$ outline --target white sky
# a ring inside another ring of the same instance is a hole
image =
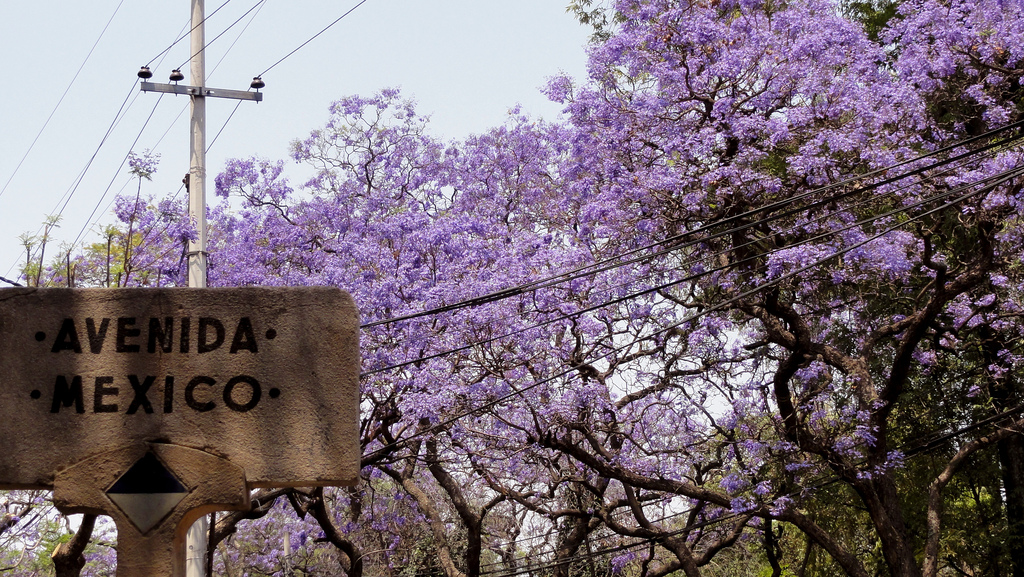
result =
[[[64,209],[61,226],[47,252],[51,255],[85,229],[84,242],[95,242],[93,221],[112,222],[106,205],[130,180],[126,168],[117,168],[128,151],[150,149],[162,155],[159,171],[142,191],[160,196],[176,192],[188,167],[187,113],[187,97],[138,92],[136,71],[170,45],[189,22],[189,0],[8,0],[0,12],[0,54],[4,55],[0,96],[0,189],[7,188],[0,196],[0,276],[14,278],[24,254],[18,236],[37,232],[45,216],[56,213],[95,151],[127,95],[131,108],[110,135]],[[257,155],[273,159],[287,158],[288,143],[325,123],[329,103],[348,94],[370,95],[384,87],[400,87],[404,95],[417,100],[419,112],[431,114],[432,133],[446,139],[460,138],[502,123],[510,107],[518,103],[532,116],[555,120],[560,109],[538,91],[548,77],[563,72],[582,79],[585,70],[587,30],[565,12],[566,0],[369,0],[321,36],[263,76],[266,85],[263,103],[243,102],[208,155],[208,196],[212,196],[212,179],[222,170],[226,158]],[[206,0],[207,74],[209,87],[245,90],[253,78],[356,4],[358,0],[268,0],[239,38],[248,16],[216,42],[211,41],[259,0],[229,0],[225,8],[210,16],[226,0]],[[154,82],[166,82],[170,70],[189,59],[187,37],[152,65]],[[208,144],[225,123],[236,102],[208,98]],[[108,29],[20,168],[16,169],[109,20]]]

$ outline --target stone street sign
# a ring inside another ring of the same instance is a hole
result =
[[[251,287],[216,289],[0,289],[0,443],[0,488],[52,488],[59,473],[96,455],[127,450],[138,452],[123,470],[110,472],[112,486],[99,487],[142,534],[160,520],[162,510],[139,509],[139,495],[148,495],[172,509],[190,488],[155,458],[144,457],[155,443],[193,449],[226,461],[243,471],[247,486],[353,485],[359,476],[358,401],[358,313],[349,296],[336,288]]]
[[[247,510],[250,503],[244,472],[231,462],[202,451],[169,444],[139,444],[89,457],[58,473],[54,481],[54,503],[63,513],[93,513],[110,515],[117,528],[117,576],[125,577],[181,576],[185,574],[185,535],[190,525],[203,514],[218,510]]]

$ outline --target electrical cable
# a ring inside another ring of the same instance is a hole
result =
[[[4,196],[3,195],[34,147],[51,120],[57,111],[92,55],[104,35],[123,4],[125,0],[121,0],[116,7],[94,43],[71,80],[58,100],[54,107],[24,154],[16,166],[13,172],[4,185],[0,190],[0,197]]]
[[[113,131],[134,104],[135,100],[133,98],[131,105],[127,102],[131,99],[133,94],[138,95],[135,91],[136,80],[132,80],[132,85],[125,97],[125,98],[110,124],[107,130],[89,159],[74,181],[72,185],[65,193],[54,208],[61,207],[57,214],[61,215],[80,185],[85,175],[91,167],[93,162],[107,141]],[[10,275],[12,270],[17,266],[18,261],[15,261],[9,268],[6,274]],[[43,228],[40,226],[36,234]]]
[[[146,67],[149,67],[154,61],[163,56],[182,40],[190,36],[192,31],[204,24],[207,20],[213,16],[228,4],[229,4],[231,0],[225,0],[225,2],[209,14],[204,16],[202,20],[191,27],[186,33],[182,34],[166,48],[147,62]]]
[[[707,237],[695,240],[680,246],[674,246],[663,250],[651,255],[647,255],[641,258],[627,260],[626,264],[641,260],[645,260],[652,257],[665,254],[686,247],[692,246],[696,244],[708,242],[713,239],[731,235],[737,232],[753,228],[765,222],[769,222],[775,218],[790,215],[807,210],[810,207],[799,207],[775,216],[757,221],[746,223],[729,230]],[[540,285],[536,287],[531,287],[527,292],[531,292],[540,288],[544,288],[547,286],[552,286],[556,284],[560,284],[561,281],[545,285]],[[721,266],[716,269],[705,272],[709,274],[726,269],[731,265]],[[612,269],[622,264],[615,264],[617,265],[602,267],[599,272]],[[487,339],[486,342],[497,340],[506,336],[512,336],[509,334]],[[502,298],[508,298],[514,294],[502,295]],[[718,254],[728,252],[732,249],[725,249]],[[866,188],[858,191],[870,190],[870,188]],[[757,241],[751,241],[747,244],[753,244]],[[591,276],[590,272],[582,276]],[[417,317],[421,314],[414,314],[413,317]],[[411,364],[420,361],[418,360],[407,364]],[[823,218],[828,215],[823,215],[819,218]],[[705,257],[714,257],[714,254]],[[567,316],[569,317],[576,316],[574,314]],[[553,322],[559,320],[559,318],[551,321]],[[687,280],[694,280],[692,279],[684,279],[683,282]],[[664,286],[658,288],[669,288]],[[736,249],[741,247],[732,247]],[[437,356],[443,356],[441,353]],[[517,331],[515,334],[522,331]],[[428,357],[423,360],[428,360]],[[466,349],[467,347],[459,349]],[[895,192],[889,194],[895,194]]]
[[[551,568],[583,559],[594,558],[649,544],[656,544],[664,538],[683,534],[742,516],[747,512],[731,512],[719,517],[693,523],[681,528],[668,531],[656,536],[647,537],[633,543],[620,545],[597,551],[577,554],[572,557],[550,562],[531,563],[512,572],[494,571],[481,571],[480,576],[509,577]],[[910,458],[923,454],[942,444],[946,441],[977,429],[987,424],[995,424],[1018,413],[1024,412],[1024,405],[1020,405],[1012,409],[1005,411],[973,424],[942,435],[919,445],[929,448],[912,453],[908,450],[904,453]],[[815,491],[836,483],[841,480],[838,476],[832,475],[810,485],[799,488],[787,494],[774,497],[776,499],[794,497],[809,491]],[[666,517],[666,519],[692,512],[688,510]],[[615,532],[612,537],[629,537]],[[659,523],[664,519],[652,522]],[[495,563],[488,566],[499,564]]]
[[[1024,411],[1024,404],[973,423],[969,425],[924,441],[916,440],[902,444],[904,455],[911,457],[927,452],[955,437],[989,424],[995,424],[1007,418]],[[654,542],[666,536],[678,533],[674,532],[668,534],[650,538],[643,541],[628,545],[629,548]],[[839,481],[838,476],[816,487],[804,487],[790,495],[821,487]],[[518,569],[516,573],[482,572],[481,575],[515,575],[524,572]],[[534,564],[527,570],[531,571],[550,567],[555,565],[538,565]],[[622,550],[623,546],[603,550],[602,555]],[[690,531],[698,527],[693,524],[678,531]],[[725,517],[708,521],[708,523],[724,521]],[[671,518],[688,512],[684,512],[671,515],[665,518]],[[580,559],[579,554],[572,559]],[[733,517],[739,514],[732,514]],[[1008,175],[1010,179],[1013,175]],[[1022,171],[1018,170],[1018,174]]]
[[[777,219],[810,210],[810,205],[791,209],[773,216],[746,223],[739,226],[688,242],[682,245],[674,245],[651,254],[621,262],[613,266],[602,267],[596,271],[590,271],[581,276],[591,276],[597,272],[603,272],[639,262],[647,261],[686,248],[706,243],[711,240],[726,237],[738,232],[754,229]],[[723,248],[713,253],[702,253],[700,259],[713,261],[716,257],[726,255],[738,249],[755,247],[761,239],[754,238],[742,244]],[[912,185],[907,185],[878,196],[865,198],[853,204],[844,206],[844,211],[861,208],[897,194]],[[834,216],[834,214],[824,213],[811,220],[792,225],[789,229],[777,231],[774,236],[789,234],[810,223],[819,223]],[[618,290],[626,290],[636,279],[614,286],[604,287],[588,294],[594,296]],[[534,292],[539,289],[556,286],[566,281],[559,281],[531,287],[528,292]],[[928,175],[932,179],[954,172],[957,168],[948,166],[938,174]],[[705,272],[716,272],[728,269],[731,265],[724,265]],[[695,266],[699,264],[699,260],[676,265],[678,269],[684,265]],[[805,244],[809,241],[805,240],[782,248],[791,248]],[[741,262],[747,262],[752,259],[745,259]],[[860,189],[861,193],[868,189]],[[988,158],[987,154],[981,158]]]
[[[232,111],[227,118],[206,149],[207,153],[211,149],[232,118],[239,108],[243,100],[238,100],[235,106]]]
[[[386,366],[361,372],[361,378],[375,374],[420,363],[471,349],[477,346],[490,343],[513,336],[560,321],[566,320],[641,296],[664,290],[683,283],[692,282],[711,275],[767,256],[769,252],[749,256],[742,260],[703,270],[663,284],[619,297],[569,313],[563,314],[529,326],[461,346]],[[884,218],[898,214],[910,208],[915,208],[954,193],[946,192],[934,197],[930,197],[908,206],[902,207],[849,224],[839,229],[809,237],[797,245],[784,247],[789,248],[822,240],[844,231]],[[970,183],[973,187],[979,183]]]
[[[267,4],[268,0],[263,0],[259,3],[259,7],[235,38],[225,51],[224,53],[211,70],[207,77],[213,76],[224,60],[233,49],[240,39],[252,24],[255,19]],[[206,149],[209,150],[210,146]]]
[[[256,77],[261,77],[300,50],[350,14],[365,3],[368,0],[361,0],[361,1],[317,33],[270,66],[258,75]]]
[[[188,101],[186,103],[175,117],[168,126],[167,128],[156,142],[150,149],[152,151],[156,151],[163,140],[178,121],[183,113],[187,110],[189,106]],[[107,214],[115,199],[111,199],[103,209],[102,214]],[[186,23],[179,32],[179,37],[189,25],[189,22]],[[98,218],[91,223],[90,227],[97,225],[101,217],[96,217]],[[131,179],[129,178],[125,185],[119,190],[118,195],[130,181]],[[168,51],[164,50],[158,57],[162,55]],[[223,8],[224,4],[220,7]],[[173,47],[174,43],[170,46]],[[171,48],[169,46],[168,50]],[[152,60],[149,62],[152,63]]]
[[[267,5],[268,0],[261,0],[259,8],[252,16],[235,38],[218,61],[212,68],[207,76],[208,79],[214,75],[227,56],[233,49],[263,8]],[[152,150],[156,150],[159,145],[188,108],[189,104],[187,102],[178,114],[152,148]],[[206,151],[209,152],[212,148],[217,139],[224,130],[238,108],[241,101],[239,101],[232,112],[219,130],[211,143],[207,146]],[[183,184],[171,197],[172,201],[184,188]]]
[[[385,319],[364,324],[360,328],[369,328],[380,325],[416,318],[487,303],[531,292],[539,288],[545,288],[630,264],[640,262],[678,250],[690,247],[771,221],[777,218],[791,215],[835,202],[853,194],[864,192],[919,173],[923,170],[941,166],[977,153],[974,151],[925,167],[857,189],[790,210],[776,216],[755,221],[678,245],[674,245],[655,253],[630,259],[624,262],[618,260],[624,255],[620,255],[564,273],[501,291],[424,311],[398,317]],[[731,221],[739,220],[739,215],[723,219],[662,241],[629,251],[625,255],[652,248],[702,232],[706,231]],[[990,146],[1000,145],[1022,138],[1018,136]],[[743,214],[751,214],[765,211],[765,208],[751,210]],[[828,189],[831,185],[811,192],[818,192]],[[598,265],[603,265],[598,268],[590,268]]]
[[[106,133],[74,183],[73,187],[68,190],[58,203],[60,208],[56,211],[58,215],[63,215],[69,203],[76,193],[86,174],[110,135],[134,104],[138,97],[139,93],[132,90],[129,94],[134,93],[134,97],[126,110],[122,102],[123,115],[119,109],[120,116],[115,118],[115,122],[111,124]],[[133,88],[136,82],[133,81]]]
[[[1000,175],[995,175],[989,179],[985,179],[966,185],[958,190],[947,193],[930,198],[928,201],[933,201],[937,198],[942,197],[947,197],[958,192],[962,192],[965,188],[978,185],[978,184],[996,179],[981,190],[970,192],[944,205],[924,213],[925,215],[936,212],[957,205],[972,196],[978,195],[991,190],[1000,185],[1009,181],[1018,176],[1023,172],[1020,166],[1012,169],[1005,171]],[[978,428],[988,422],[1004,419],[1008,416],[1024,409],[1024,405],[1017,408],[989,418],[960,429],[960,433],[947,433],[938,439],[934,439],[919,449],[907,450],[910,455],[916,454],[924,450],[928,450],[937,443],[948,439],[958,434]],[[801,269],[805,270],[813,266],[817,266],[837,255],[831,255]],[[889,231],[894,230],[903,226],[908,223],[904,222],[890,228]],[[920,219],[923,215],[919,215],[911,217],[910,221],[915,221]],[[860,246],[886,233],[884,232],[873,238],[866,241]],[[468,413],[467,415],[483,409],[482,407]],[[788,276],[793,276],[801,271],[795,271]],[[411,438],[400,441],[399,443],[403,443],[411,440]],[[527,389],[523,389],[515,394],[520,394]],[[765,288],[763,285],[756,290]],[[431,427],[431,430],[436,430],[436,427]],[[715,521],[720,522],[721,518]],[[417,433],[418,436],[423,433]]]
[[[223,62],[266,5],[268,0],[263,0],[259,3],[259,7],[225,51],[224,53],[211,70],[208,76],[213,76]],[[214,145],[233,118],[243,101],[239,100],[210,143],[206,147],[207,154],[212,149]],[[183,182],[171,196],[169,200],[174,201],[184,189],[184,183]],[[164,225],[164,233],[170,225],[170,222]],[[179,118],[184,111],[184,107],[178,116]],[[160,140],[162,141],[163,135]]]
[[[228,55],[233,49],[266,4],[268,0],[262,0],[258,3],[259,8],[252,16],[225,51],[224,53],[210,71],[208,78],[214,74]],[[187,102],[171,122],[166,129],[151,148],[153,151],[157,150],[170,131],[189,107],[189,103]],[[206,148],[207,152],[212,149],[214,144],[231,120],[240,105],[241,101],[237,102],[235,108],[223,124],[211,143]],[[104,208],[101,214],[107,214],[116,198],[116,194],[107,204]],[[183,183],[170,198],[173,202],[184,188]],[[97,216],[89,227],[95,226],[103,216]],[[253,11],[251,9],[245,13],[248,14]],[[165,231],[169,223],[164,226]],[[152,232],[152,228],[146,232]],[[231,25],[233,27],[238,21]],[[123,165],[123,161],[118,169]]]
[[[1020,167],[1003,172],[1001,175],[994,176],[987,180],[997,179],[994,183],[982,190],[970,192],[937,208],[930,210],[922,215],[918,215],[909,219],[908,221],[900,223],[859,244],[827,257],[809,265],[798,271],[795,271],[786,276],[791,277],[813,266],[817,266],[834,258],[843,252],[847,252],[878,238],[883,235],[904,226],[909,222],[913,222],[920,219],[925,215],[934,213],[955,206],[970,197],[981,194],[1014,178],[1021,174]],[[918,206],[935,201],[941,198],[946,198],[962,191],[967,187],[976,186],[981,183],[987,181],[983,180],[965,185],[954,192],[949,192],[933,196],[918,204]],[[759,287],[754,291],[763,289],[783,279],[778,280]],[[707,522],[708,524],[713,523],[722,522],[724,518],[718,518]],[[531,386],[517,392],[509,397],[521,394]],[[468,415],[483,410],[485,408],[476,408]],[[904,212],[909,207],[903,207],[896,212]],[[970,426],[976,428],[981,425],[978,422]],[[411,439],[404,439],[398,443],[408,442]],[[876,220],[886,215],[877,216],[872,218]],[[691,525],[687,530],[692,530],[695,526]],[[807,490],[807,487],[801,489],[802,491]],[[1017,410],[1024,410],[1021,406]],[[1006,415],[1000,415],[1004,419]]]
[[[68,189],[53,208],[51,214],[63,215],[65,209],[87,173],[96,157],[113,131],[120,123],[137,101],[139,94],[135,89],[138,80],[133,79],[129,91],[111,123],[92,156]],[[17,259],[7,271],[8,276],[18,264]],[[166,49],[151,60],[150,64],[168,51]],[[32,254],[33,259],[43,247],[38,247]],[[231,1],[227,0],[218,10]],[[182,31],[188,26],[188,22],[182,27]],[[42,225],[35,234],[42,230]],[[131,101],[125,108],[130,97]]]
[[[367,328],[479,305],[530,292],[535,286],[546,287],[550,283],[567,282],[609,269],[625,257],[709,231],[715,227],[737,221],[741,222],[750,216],[783,208],[797,201],[879,175],[883,175],[890,171],[991,137],[1024,126],[1024,121],[1019,121],[988,132],[936,150],[920,156],[849,178],[778,201],[731,216],[609,258],[545,278],[458,302],[411,314],[364,323],[360,328]],[[1012,143],[1024,137],[1018,134],[922,167],[887,178],[873,184],[817,201],[800,210],[805,210],[835,202],[853,194],[875,189],[924,172],[931,169],[958,161],[978,153]],[[625,264],[638,262],[650,257],[646,255],[629,260]],[[690,246],[705,239],[701,238],[686,245]],[[612,265],[608,268],[599,268]]]
[[[862,242],[821,259],[758,287],[744,292],[722,303],[717,304],[703,311],[687,316],[682,320],[643,338],[639,337],[626,345],[615,348],[590,361],[599,360],[607,357],[613,353],[628,349],[642,341],[664,332],[671,330],[755,293],[767,287],[776,285],[785,280],[866,244],[890,232],[919,219],[926,215],[950,207],[972,196],[986,192],[986,189],[967,194],[941,207],[911,218],[867,239]],[[465,412],[407,438],[398,443],[378,450],[382,451],[408,442],[425,434],[483,410],[491,408],[502,402],[538,386],[555,380],[576,371],[579,367],[575,366],[564,370],[524,388],[499,398],[482,406]],[[1006,172],[1005,176],[987,187],[988,191],[1024,172],[1024,168],[1019,167]],[[945,198],[977,183],[973,183],[938,196]]]
[[[211,40],[205,43],[203,47],[193,54],[176,68],[180,70],[194,58],[205,51],[209,46],[215,42],[230,30],[249,14],[264,4],[268,0],[260,0],[239,17]]]
[[[208,152],[213,146],[218,138],[232,118],[242,102],[240,99],[216,135],[207,147]],[[168,128],[157,142],[157,146],[160,143],[170,130],[173,125],[185,110],[183,109]],[[173,201],[184,188],[184,184],[183,183],[169,199]],[[115,197],[110,200],[102,212],[105,213],[109,212],[110,208],[115,200],[116,198],[116,194]],[[144,235],[145,236],[152,232],[152,226],[155,226],[155,222]],[[96,221],[92,222],[91,226],[95,226],[99,221],[99,216]],[[118,170],[119,170],[123,167],[124,161],[119,165]],[[169,223],[164,225],[164,231],[169,227]]]
[[[1018,174],[1020,169],[1012,169],[1003,173],[1001,178],[991,185],[991,186],[976,193],[971,193],[963,198],[953,202],[958,202],[964,200],[969,196],[979,194],[998,186],[998,184],[1012,178]],[[498,400],[499,403],[521,393],[525,390],[554,379],[569,373],[576,369],[575,368],[571,368],[548,379],[544,379],[544,381],[528,386],[515,394],[510,395],[504,398]],[[836,253],[809,265],[800,270],[794,272],[767,285],[766,286],[772,285],[783,280],[786,278],[794,276],[806,270],[811,266],[819,264],[831,258],[834,258],[842,253]],[[689,321],[703,314],[706,314],[711,312],[722,306],[722,302],[721,304],[715,306],[704,312],[686,319],[668,328],[657,332],[663,332],[666,330],[670,330],[679,326],[684,323]],[[936,198],[943,197],[943,198],[958,191],[962,191],[969,187],[976,186],[983,181],[976,182],[973,182],[946,194],[935,197],[923,202],[930,202]],[[889,231],[883,232],[853,247],[849,247],[841,252],[846,252],[873,240],[880,236],[888,233]],[[919,215],[890,229],[890,231],[894,230],[900,228],[900,226],[916,219],[920,219],[923,215]],[[747,296],[765,287],[759,287],[759,288],[740,295],[729,301]],[[465,416],[482,409],[481,407],[473,411],[469,411]],[[628,346],[631,346],[642,339],[637,338],[635,341]],[[484,408],[492,406],[498,403],[489,403]],[[602,358],[606,357],[613,352],[610,352],[600,357]],[[620,350],[626,347],[619,347],[614,350],[617,351],[622,351]],[[456,419],[450,419],[449,421],[445,421],[446,424]],[[900,209],[892,212],[899,212],[904,209]],[[888,215],[880,215],[879,218],[887,216]],[[935,210],[924,213],[926,214],[933,212]],[[951,206],[951,204],[947,204],[946,207]],[[651,335],[644,338],[650,338]],[[982,180],[990,180],[991,178]],[[402,441],[408,441],[407,439]],[[413,437],[420,436],[418,435]]]
[[[643,337],[638,337],[629,343],[613,349],[587,362],[592,362],[608,357],[613,353],[623,351],[658,334],[675,329],[712,312],[719,310],[764,290],[778,285],[803,273],[859,248],[887,234],[925,217],[942,211],[959,204],[968,199],[988,192],[1024,173],[1024,167],[1016,167],[998,174],[996,180],[977,190],[967,192],[937,207],[925,211],[896,224],[861,241],[786,273],[759,286],[743,291],[724,301],[715,304],[704,310],[684,316],[681,320]],[[527,391],[568,375],[580,369],[578,365],[557,372],[522,388],[476,407],[461,412],[400,440],[369,453],[366,457],[372,459],[378,454],[386,454],[430,433],[442,429],[459,420],[490,409],[512,398],[520,396]],[[947,198],[977,184],[971,183],[928,199],[929,203],[937,198]]]
[[[759,287],[741,293],[727,300],[710,307],[705,311],[688,316],[681,321],[643,337],[639,337],[624,346],[618,346],[590,361],[590,363],[606,358],[613,353],[621,352],[644,339],[650,338],[657,334],[673,330],[700,317],[721,309],[731,303],[752,295],[764,289],[778,284],[785,280],[793,278],[803,272],[866,244],[900,228],[905,224],[917,220],[926,215],[943,210],[962,202],[968,198],[978,195],[982,192],[974,192],[960,197],[926,213],[911,218],[894,226],[889,231],[875,235],[862,242],[827,256]],[[528,390],[558,379],[579,370],[580,364],[561,371],[518,389],[509,394],[462,412],[421,430],[407,438],[382,447],[368,454],[367,458],[375,458],[378,454],[384,455],[462,419],[495,407],[515,397],[520,397]]]
[[[184,107],[180,110],[178,114],[171,122],[168,127],[156,142],[151,150],[156,150],[173,127],[179,120],[184,112],[188,109],[189,105],[187,102]],[[239,99],[231,113],[222,125],[213,139],[207,147],[205,151],[209,152],[238,109],[242,101]],[[173,201],[181,191],[185,189],[183,183],[171,197]],[[101,213],[105,214],[108,212],[114,201],[112,198]],[[98,223],[99,218],[91,224],[94,226]]]
[[[129,148],[129,152],[124,155],[117,169],[118,174],[128,160],[129,156],[145,130],[161,102],[164,94],[160,94],[158,99],[146,120],[143,124],[132,144]],[[90,222],[109,192],[117,175],[116,173],[108,184],[100,198],[87,218],[86,223],[79,232],[72,243],[73,246],[76,245],[90,225]]]

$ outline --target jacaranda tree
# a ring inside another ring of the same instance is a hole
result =
[[[540,122],[513,108],[504,125],[449,143],[430,135],[429,121],[395,90],[336,101],[325,126],[293,144],[292,160],[234,159],[216,181],[223,201],[211,211],[211,285],[336,285],[350,291],[361,308],[363,484],[351,489],[260,492],[251,513],[224,515],[215,527],[219,567],[229,574],[442,574],[446,576],[620,574],[648,577],[740,574],[932,576],[950,574],[1024,575],[1024,458],[1021,369],[1024,226],[1021,220],[1024,9],[1013,0],[909,0],[894,4],[836,4],[827,0],[621,0],[573,3],[576,13],[597,27],[587,79],[552,78],[546,92],[566,107],[563,123]],[[122,285],[180,285],[187,226],[168,220],[169,205],[147,205],[138,194],[119,213],[124,246],[97,245],[80,260],[78,279],[100,279],[114,254],[121,261]]]

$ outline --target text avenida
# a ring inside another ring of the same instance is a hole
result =
[[[62,409],[84,414],[89,408],[94,413],[170,413],[174,411],[177,388],[187,408],[197,412],[211,411],[221,406],[236,412],[248,412],[257,406],[263,395],[263,388],[255,377],[247,375],[234,376],[221,383],[211,376],[200,375],[177,379],[183,386],[176,387],[175,376],[128,374],[121,377],[111,376],[56,375],[49,412],[59,413]],[[100,354],[106,352],[126,354],[206,354],[220,350],[232,355],[259,353],[259,343],[250,316],[227,323],[213,317],[157,317],[140,320],[136,317],[97,318],[89,317],[77,322],[72,318],[63,318],[49,349],[54,354]],[[274,329],[268,329],[264,336],[268,341],[277,337]],[[281,392],[273,387],[269,392],[270,398],[276,398]],[[46,333],[37,332],[37,341],[46,341]],[[32,398],[37,399],[43,395],[38,391],[32,391]],[[122,392],[131,394],[130,400],[122,397]]]

